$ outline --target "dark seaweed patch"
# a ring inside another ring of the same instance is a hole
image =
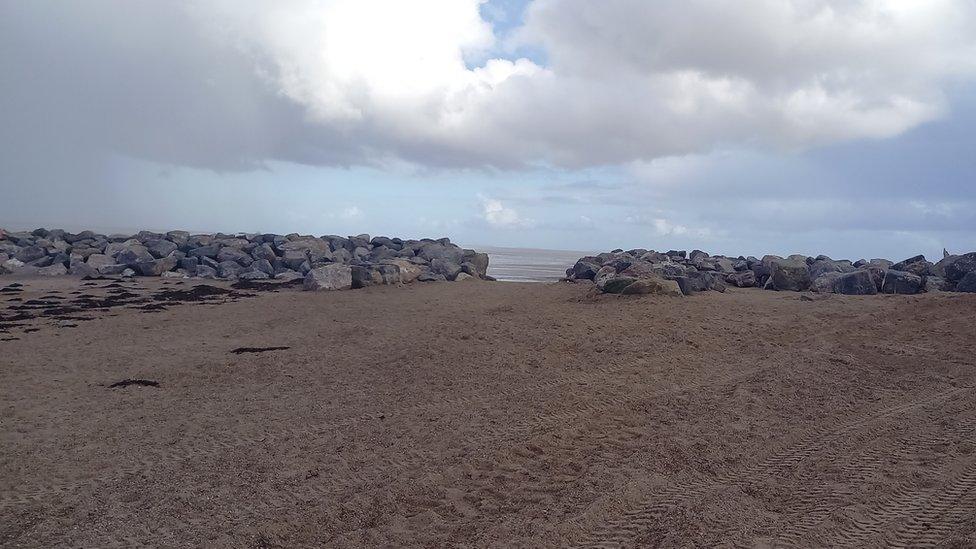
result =
[[[197,285],[188,290],[165,290],[154,294],[153,299],[157,301],[171,301],[186,302],[210,300],[220,296],[231,297],[238,293],[226,289],[208,285]]]
[[[303,279],[296,279],[291,281],[281,282],[270,282],[243,280],[238,281],[230,286],[234,289],[268,291],[276,291],[281,288],[295,287],[303,285]]]
[[[109,388],[123,388],[132,385],[155,387],[159,387],[160,385],[157,381],[141,379],[124,379],[109,385]]]
[[[234,349],[230,352],[234,354],[253,353],[261,353],[270,351],[285,350],[290,349],[290,347],[284,346],[278,346],[274,347],[243,347]]]

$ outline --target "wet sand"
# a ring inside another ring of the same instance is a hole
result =
[[[594,296],[584,286],[467,282],[323,293],[243,289],[191,290],[202,282],[143,279],[108,288],[112,281],[26,280],[0,298],[0,546],[331,547],[459,547],[976,546],[976,295],[837,296],[809,301],[796,294],[733,289],[686,298]]]

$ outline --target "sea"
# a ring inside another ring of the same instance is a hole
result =
[[[489,257],[489,263],[488,274],[500,281],[523,282],[554,282],[565,276],[566,269],[573,266],[579,258],[588,255],[596,255],[591,252],[522,248],[513,248],[478,246],[473,249],[487,253]]]

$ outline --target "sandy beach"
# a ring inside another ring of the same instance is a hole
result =
[[[444,283],[372,287],[354,292],[301,292],[299,287],[236,289],[218,281],[26,279],[4,278],[0,300],[0,545],[6,547],[309,547],[562,547],[779,547],[974,547],[976,537],[976,295],[815,296],[736,288],[684,298],[599,296],[584,284]],[[110,386],[128,379],[159,384]]]

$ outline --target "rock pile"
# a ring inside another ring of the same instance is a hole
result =
[[[816,257],[793,255],[785,258],[768,254],[762,258],[713,256],[699,250],[658,252],[652,250],[636,249],[625,251],[619,250],[581,258],[566,273],[567,280],[592,280],[602,292],[626,294],[690,294],[707,290],[724,291],[728,285],[786,291],[807,291],[853,295],[894,294],[911,294],[940,291],[976,292],[976,252],[959,255],[948,255],[935,264],[920,255],[895,263],[885,259],[859,260],[835,260],[822,254]]]
[[[446,238],[413,240],[364,235],[346,237],[263,234],[193,234],[183,231],[160,233],[142,231],[135,235],[104,235],[86,231],[75,234],[60,230],[37,229],[31,232],[0,232],[0,274],[15,273],[44,275],[192,277],[249,280],[292,280],[304,278],[304,287],[310,290],[359,288],[371,285],[410,283],[416,281],[457,281],[475,278],[487,279],[488,255],[459,247]]]

